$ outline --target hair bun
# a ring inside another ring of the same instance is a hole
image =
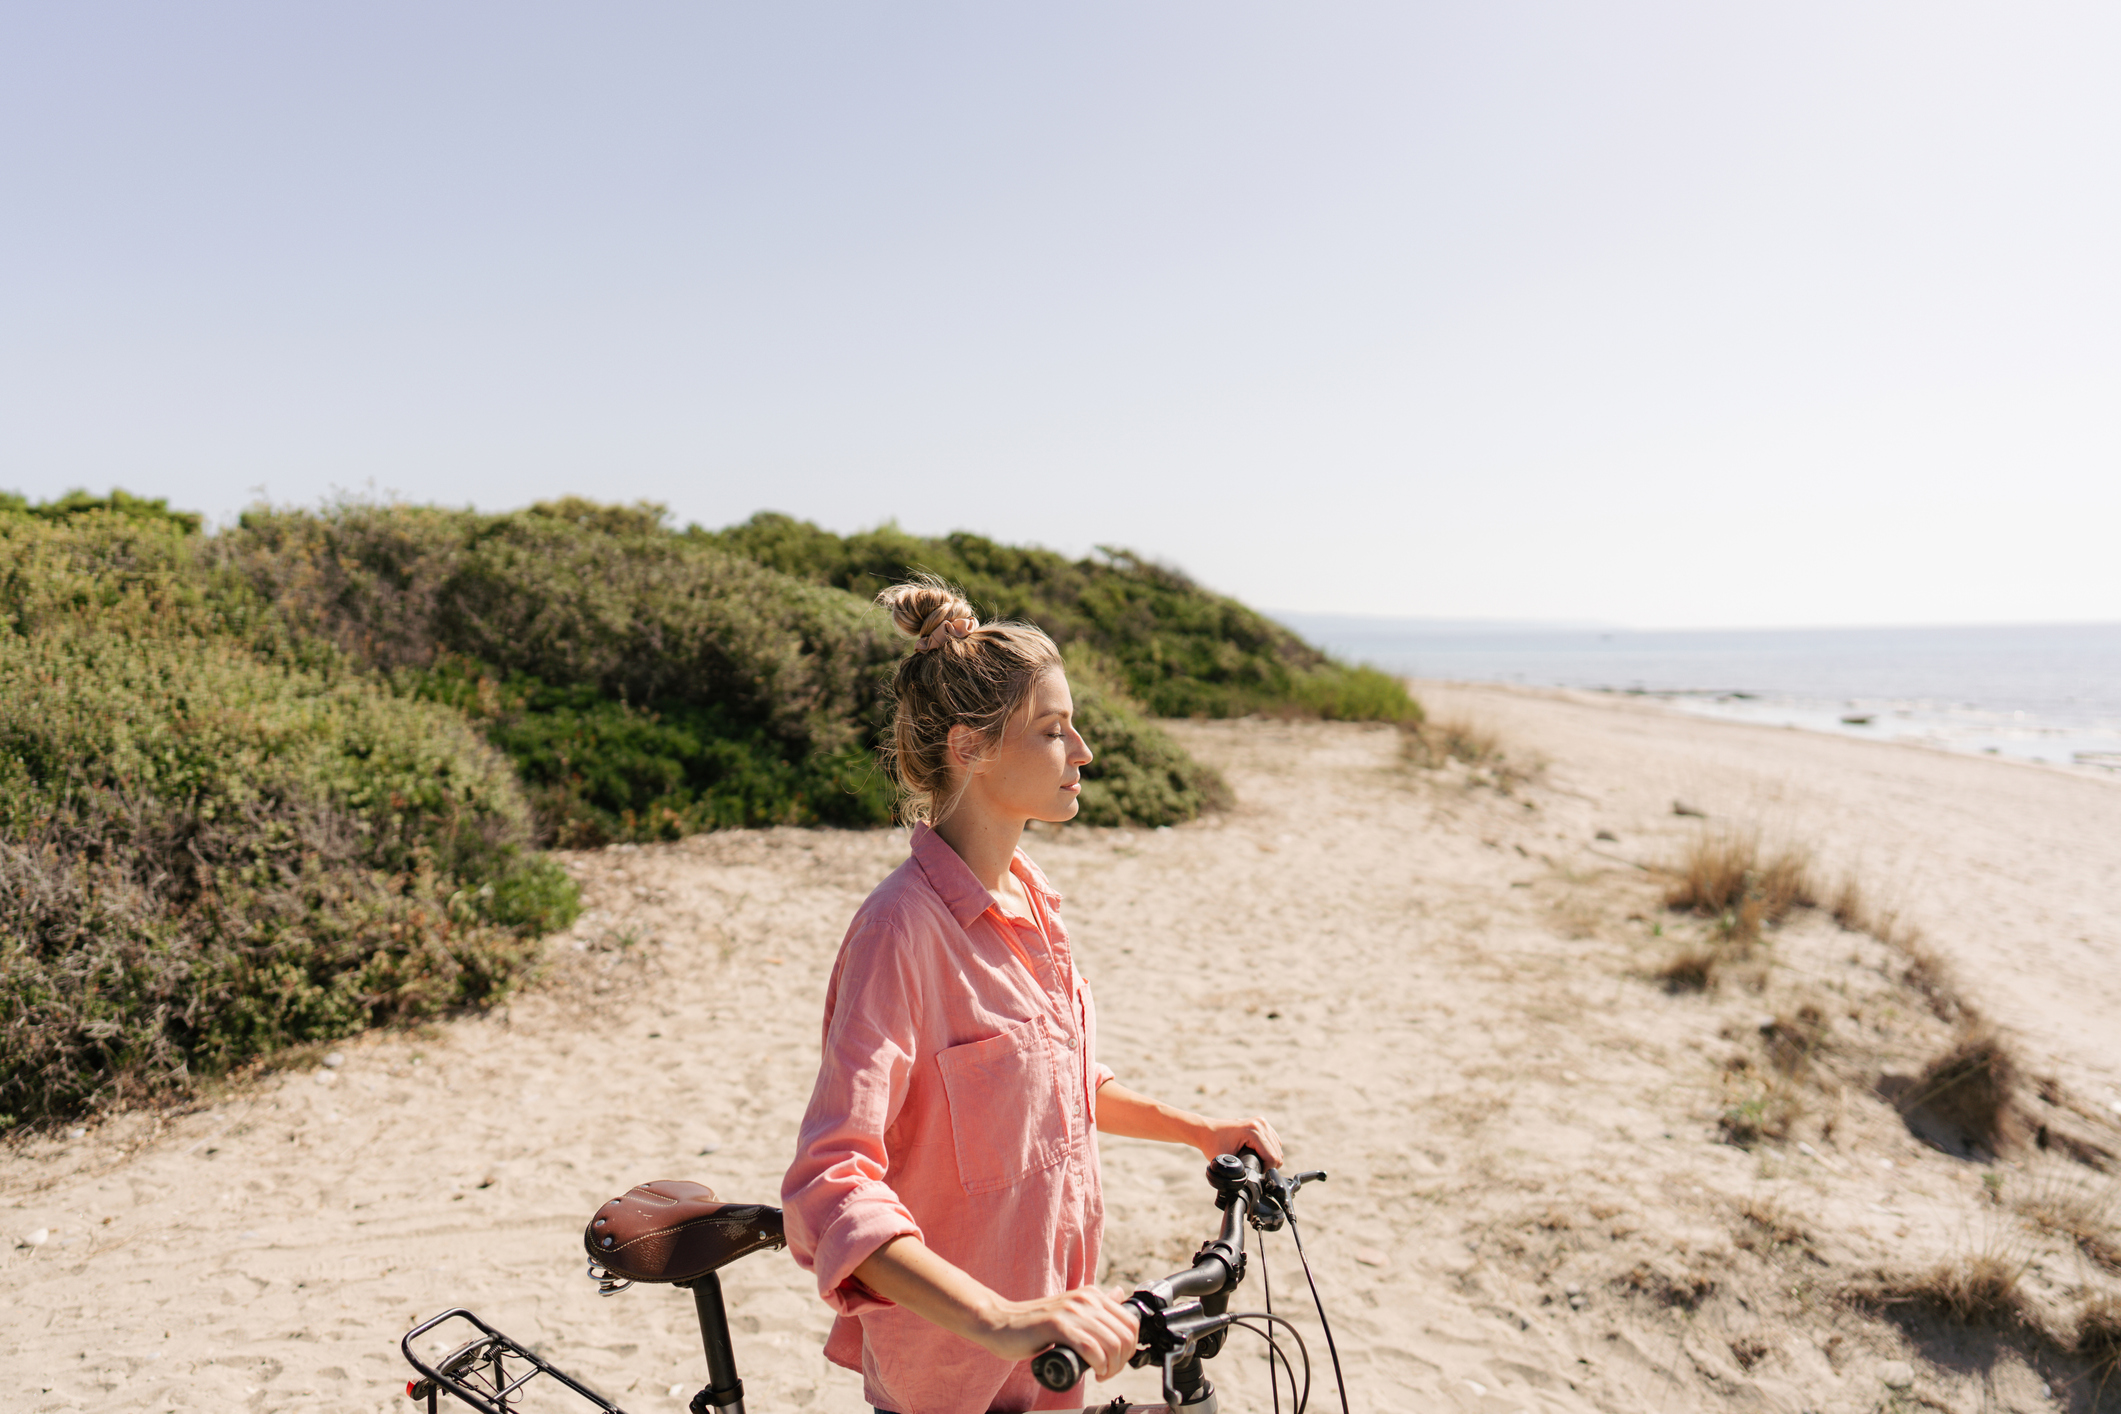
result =
[[[876,595],[876,601],[889,611],[896,628],[923,644],[944,624],[961,619],[977,620],[972,608],[959,591],[936,576],[923,574],[908,582],[888,587]]]

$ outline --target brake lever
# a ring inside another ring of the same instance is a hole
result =
[[[1324,1181],[1328,1175],[1323,1171],[1305,1171],[1286,1176],[1276,1169],[1266,1169],[1262,1181],[1262,1200],[1259,1210],[1253,1215],[1255,1227],[1263,1231],[1279,1231],[1288,1217],[1296,1192],[1307,1183]]]

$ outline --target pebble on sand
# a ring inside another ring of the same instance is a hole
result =
[[[1381,1267],[1387,1265],[1389,1259],[1383,1251],[1372,1247],[1357,1247],[1353,1253],[1355,1260],[1366,1265]]]
[[[1883,1384],[1892,1389],[1905,1389],[1911,1387],[1914,1381],[1914,1370],[1908,1361],[1890,1360],[1881,1363],[1878,1369],[1878,1376]]]
[[[43,1246],[50,1239],[50,1232],[48,1228],[38,1228],[23,1235],[19,1242],[20,1246],[33,1248]]]

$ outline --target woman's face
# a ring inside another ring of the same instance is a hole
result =
[[[1064,674],[1056,668],[1039,676],[1022,709],[1009,721],[1001,740],[971,764],[966,796],[977,796],[982,807],[1004,817],[1055,822],[1070,820],[1079,810],[1080,771],[1094,756],[1073,725],[1073,698]]]

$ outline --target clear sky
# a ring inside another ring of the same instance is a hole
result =
[[[2121,619],[2121,9],[2110,4],[1790,3],[991,4],[95,3],[0,2],[0,486],[39,496],[119,485],[225,518],[256,497],[311,505],[337,490],[502,508],[561,493],[667,502],[679,519],[720,525],[771,507],[848,531],[891,519],[920,532],[965,528],[1073,552],[1126,544],[1265,607],[1425,616],[1595,620],[1649,626]]]

